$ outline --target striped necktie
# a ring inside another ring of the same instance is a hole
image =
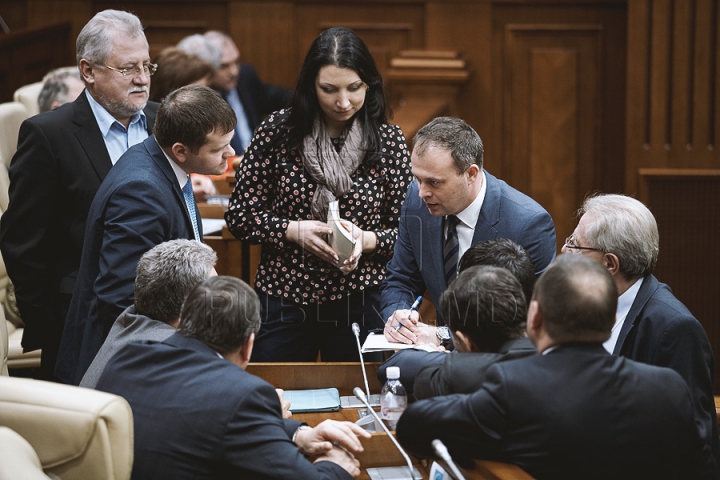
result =
[[[198,241],[201,241],[197,222],[196,209],[196,205],[194,196],[192,188],[192,182],[189,176],[185,185],[182,189],[183,193],[187,206],[189,215],[192,222],[195,239]]]
[[[459,245],[456,227],[460,220],[454,215],[449,215],[446,217],[447,225],[447,232],[443,250],[444,269],[445,273],[446,283],[449,286],[452,281],[457,275],[457,268],[459,257]]]

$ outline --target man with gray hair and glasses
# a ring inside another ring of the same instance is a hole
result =
[[[646,206],[637,200],[623,195],[607,194],[587,198],[578,213],[579,222],[574,232],[565,241],[562,252],[582,254],[598,261],[610,272],[617,286],[619,296],[615,323],[610,338],[602,345],[611,353],[649,364],[671,368],[679,373],[689,386],[693,397],[695,416],[703,437],[711,448],[716,463],[720,466],[720,444],[714,398],[714,357],[708,337],[701,324],[673,294],[670,288],[651,275],[659,254],[659,236],[655,218]]]
[[[80,382],[81,387],[94,388],[109,359],[129,342],[146,340],[161,341],[172,335],[178,326],[181,309],[186,297],[193,288],[207,278],[216,275],[215,266],[218,256],[209,246],[196,241],[184,239],[176,239],[159,244],[144,254],[137,265],[134,289],[134,304],[127,308],[116,320],[102,346]]]
[[[133,14],[116,10],[106,10],[96,14],[81,31],[76,41],[76,59],[86,90],[74,101],[26,120],[20,128],[17,151],[9,168],[9,205],[0,222],[0,249],[15,289],[18,307],[25,326],[22,343],[24,351],[43,349],[39,378],[53,380],[57,354],[65,320],[72,297],[79,266],[88,211],[99,186],[117,160],[130,147],[141,142],[151,134],[158,103],[147,103],[151,77],[156,67],[150,63],[149,48],[140,20]]]

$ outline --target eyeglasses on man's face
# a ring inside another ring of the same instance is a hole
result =
[[[573,233],[565,239],[565,242],[563,247],[570,251],[575,251],[573,252],[579,253],[583,250],[592,251],[596,251],[604,253],[603,250],[596,248],[592,247],[580,246],[576,244],[576,240]]]
[[[117,72],[121,74],[125,77],[129,75],[132,76],[136,76],[141,73],[145,73],[146,75],[151,76],[157,71],[158,65],[151,63],[145,63],[140,66],[134,65],[129,67],[121,68],[117,68],[107,65],[101,65],[104,67],[113,71]]]

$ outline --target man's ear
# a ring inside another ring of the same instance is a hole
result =
[[[477,164],[473,164],[464,172],[467,174],[468,178],[468,182],[472,183],[478,180],[479,176],[480,170],[479,166]]]
[[[620,271],[620,265],[619,258],[615,254],[611,253],[605,253],[603,257],[602,262],[605,267],[613,276],[617,275]]]
[[[185,162],[189,149],[181,143],[177,142],[172,145],[171,150],[176,161],[181,164]]]
[[[94,73],[94,69],[92,65],[89,61],[85,59],[81,59],[79,63],[79,69],[80,73],[84,80],[88,84],[94,84],[95,82]]]
[[[479,351],[473,340],[469,338],[466,334],[458,330],[453,332],[455,346],[459,352],[466,353],[475,352]]]
[[[530,303],[528,307],[527,316],[527,323],[526,327],[528,334],[530,338],[536,337],[543,327],[543,321],[542,317],[540,313],[539,305],[537,301],[533,299]]]
[[[246,342],[241,348],[240,354],[243,362],[245,366],[249,363],[254,345],[255,335],[256,334],[252,333]]]

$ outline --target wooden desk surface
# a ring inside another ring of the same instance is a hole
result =
[[[352,395],[352,390],[356,387],[364,388],[360,362],[319,362],[315,363],[249,363],[247,371],[266,380],[277,388],[293,390],[336,387],[342,396]],[[385,432],[373,433],[371,438],[363,442],[364,452],[356,456],[363,468],[359,479],[369,479],[366,468],[405,465],[405,460]],[[478,460],[474,469],[463,472],[467,479],[480,480],[525,480],[533,478],[518,467],[504,463]],[[314,426],[326,419],[356,422],[360,417],[356,408],[348,409],[341,409],[335,412],[293,414],[292,418]],[[379,393],[382,387],[376,375],[380,362],[365,362],[371,394]],[[410,457],[424,478],[428,479],[430,462]]]

